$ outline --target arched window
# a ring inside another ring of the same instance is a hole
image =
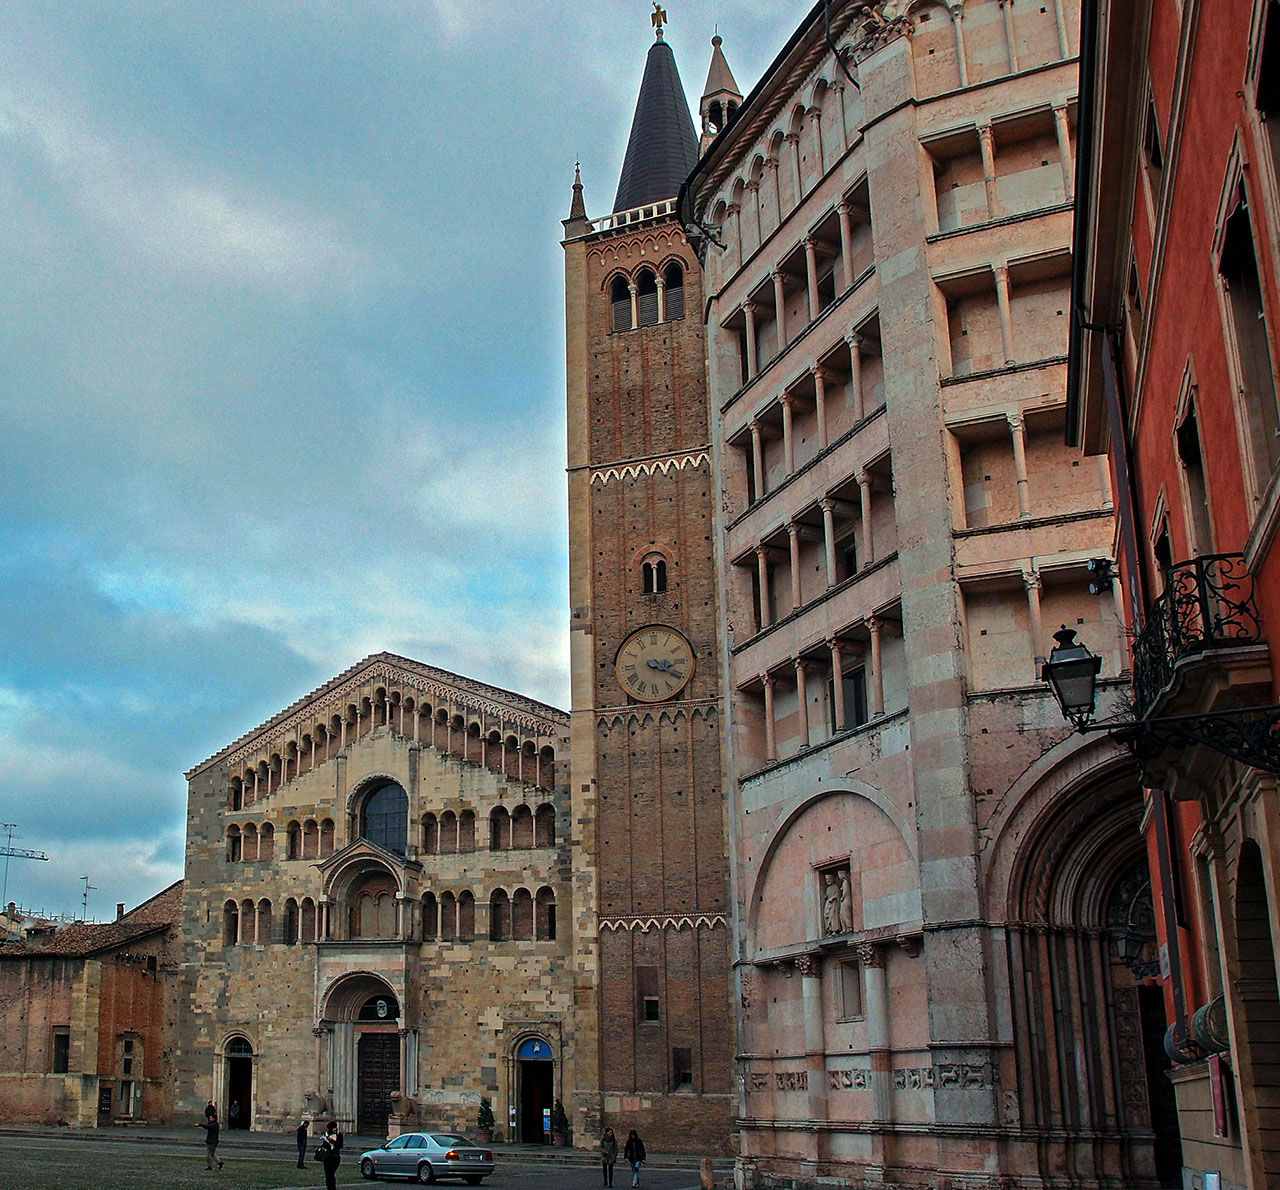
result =
[[[242,843],[242,857],[246,862],[255,861],[258,857],[258,833],[256,824],[249,823],[243,828]]]
[[[498,806],[490,813],[490,848],[494,851],[506,850],[510,844],[510,817],[508,811],[504,807]]]
[[[642,564],[642,572],[643,594],[652,595],[663,593],[667,591],[667,568],[666,561],[662,556],[654,554],[645,558]]]
[[[267,944],[272,942],[273,919],[272,904],[270,900],[264,898],[257,903],[256,941],[263,944]]]
[[[408,798],[404,788],[393,782],[386,782],[373,790],[365,799],[360,814],[360,831],[361,837],[395,854],[405,855],[407,850],[408,818]]]
[[[227,848],[227,857],[230,862],[240,862],[242,858],[242,839],[239,827],[233,825],[228,829]]]
[[[239,940],[239,911],[236,901],[228,900],[224,906],[223,941],[224,945],[236,945]]]
[[[437,901],[433,892],[426,892],[422,899],[422,936],[424,940],[433,940],[437,937],[439,914]]]
[[[441,854],[455,854],[458,849],[458,826],[456,814],[452,811],[446,811],[440,816],[439,835],[439,849]]]
[[[497,889],[491,894],[490,905],[490,940],[495,941],[503,941],[510,938],[510,901],[507,893],[501,889]]]
[[[554,891],[549,887],[544,886],[537,891],[535,909],[536,919],[535,924],[536,938],[540,940],[554,940],[556,936],[556,908]]]
[[[454,941],[457,936],[457,903],[455,895],[451,892],[446,892],[441,895],[440,902],[440,937],[442,941]]]
[[[628,283],[624,277],[619,276],[614,279],[611,286],[611,301],[612,329],[614,332],[632,330],[631,299]]]
[[[433,813],[428,813],[423,816],[421,826],[421,845],[423,854],[437,854],[439,850],[438,821]]]
[[[240,906],[240,941],[244,944],[252,944],[256,938],[256,912],[255,903],[251,900],[245,899]]]
[[[313,942],[317,940],[317,919],[315,902],[309,897],[305,897],[301,905],[301,926],[300,937],[303,942]]]
[[[302,850],[303,858],[314,858],[318,857],[319,848],[318,843],[319,834],[317,822],[313,819],[308,819],[303,826],[303,846]]]
[[[272,860],[274,855],[274,826],[270,823],[264,823],[259,838],[259,858],[263,860]]]
[[[641,327],[655,325],[658,321],[658,305],[657,282],[655,274],[650,269],[644,269],[637,275],[637,301],[638,323]]]
[[[458,904],[457,908],[458,918],[457,936],[460,941],[472,941],[475,936],[475,897],[468,889],[458,895]]]
[[[679,320],[685,317],[685,309],[683,279],[683,271],[679,263],[671,263],[666,269],[664,274],[665,284],[665,312],[667,320]]]
[[[474,852],[476,847],[475,820],[475,813],[470,810],[465,810],[458,816],[458,848],[459,852],[467,853]]]
[[[297,945],[300,939],[300,927],[298,903],[295,898],[289,897],[285,905],[284,932],[283,938],[285,945]]]
[[[237,811],[243,809],[243,784],[240,778],[236,777],[231,780],[230,789],[230,806],[232,810]]]
[[[301,859],[301,827],[297,821],[290,821],[287,827],[287,859]]]
[[[532,811],[529,806],[523,804],[516,807],[512,813],[512,847],[519,849],[531,848],[534,844],[534,825]]]
[[[542,847],[548,847],[555,845],[555,807],[548,803],[544,803],[537,808],[535,815],[535,846]]]
[[[518,888],[513,895],[511,904],[512,938],[519,940],[533,940],[534,918],[532,897],[528,889]]]
[[[334,849],[335,825],[332,819],[326,818],[320,823],[320,845],[319,852],[321,857],[326,857],[332,853]]]

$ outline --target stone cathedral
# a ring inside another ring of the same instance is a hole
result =
[[[336,1117],[347,1131],[373,1136],[418,1128],[474,1129],[481,1098],[491,1100],[500,1140],[544,1141],[560,1100],[576,1143],[591,1145],[606,1122],[661,1139],[662,1148],[729,1153],[734,1073],[719,644],[701,269],[674,215],[678,188],[697,160],[699,145],[672,54],[659,29],[648,57],[613,212],[588,220],[579,179],[565,223],[573,714],[412,659],[383,653],[363,660],[190,770],[182,965],[175,1006],[176,1112],[198,1113],[209,1099],[243,1128],[285,1130],[303,1113]],[[741,99],[717,43],[708,82],[723,115]]]

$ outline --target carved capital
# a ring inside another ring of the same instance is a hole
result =
[[[863,942],[855,945],[854,952],[858,961],[863,967],[876,969],[885,967],[885,957],[882,949],[874,943]]]
[[[1022,577],[1024,586],[1027,591],[1039,591],[1042,585],[1040,572],[1033,570],[1023,571]]]
[[[1018,432],[1022,431],[1025,426],[1025,420],[1021,412],[1007,414],[1006,421],[1011,431]]]
[[[864,619],[863,623],[871,637],[878,637],[883,631],[885,624],[884,620],[875,616],[871,616]]]

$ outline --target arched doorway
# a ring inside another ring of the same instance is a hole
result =
[[[368,1135],[385,1135],[393,1094],[400,1089],[400,1045],[398,1025],[400,1010],[394,996],[387,992],[370,996],[361,1007],[357,1016],[357,1132]]]
[[[1238,967],[1235,990],[1241,1063],[1240,1092],[1246,1107],[1245,1115],[1255,1123],[1255,1136],[1246,1138],[1255,1172],[1266,1186],[1280,1185],[1280,1152],[1271,1139],[1280,1133],[1280,1079],[1273,1056],[1280,1027],[1280,998],[1271,928],[1271,919],[1261,852],[1257,843],[1248,839],[1241,847],[1237,871],[1234,911]]]
[[[253,1104],[253,1046],[246,1037],[238,1036],[229,1040],[225,1047],[226,1095],[225,1100],[227,1107],[224,1123],[224,1127],[249,1129],[251,1123]]]
[[[383,979],[369,972],[355,972],[336,981],[322,1001],[322,1029],[330,1038],[321,1075],[333,1089],[333,1112],[345,1129],[369,1135],[385,1135],[393,1093],[413,1094],[416,1049],[411,1031],[401,1032],[402,1009],[396,993]]]
[[[539,1037],[525,1037],[516,1048],[517,1102],[518,1106],[517,1137],[521,1143],[547,1143],[550,1139],[550,1132],[547,1126],[554,1101],[554,1054],[548,1041]]]

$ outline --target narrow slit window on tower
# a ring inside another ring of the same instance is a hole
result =
[[[629,287],[624,277],[616,277],[613,282],[611,288],[612,331],[626,331],[632,329],[631,314],[631,301]]]
[[[635,970],[637,995],[639,1000],[639,1020],[649,1022],[658,1022],[661,1018],[659,991],[659,975],[657,966],[637,966]]]

